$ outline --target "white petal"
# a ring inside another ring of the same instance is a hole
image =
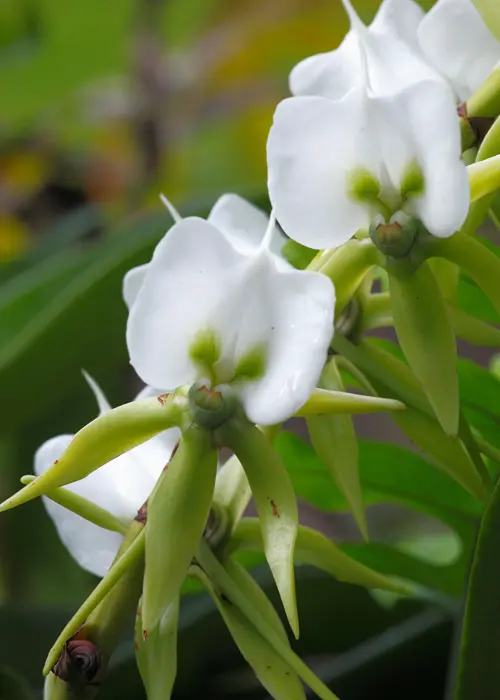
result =
[[[363,60],[359,44],[359,38],[355,32],[350,31],[336,50],[306,58],[294,67],[289,78],[290,91],[297,96],[311,95],[322,96],[337,100],[345,96],[354,86],[362,84],[363,80]]]
[[[335,293],[331,281],[320,273],[292,270],[278,271],[269,255],[267,263],[267,304],[260,310],[268,325],[268,364],[264,376],[259,380],[245,385],[241,391],[246,414],[253,422],[268,425],[278,423],[290,417],[305,403],[316,385],[326,360],[328,347],[333,334]]]
[[[408,131],[408,139],[413,145],[417,162],[422,169],[425,185],[424,194],[411,202],[416,213],[430,232],[437,237],[449,237],[463,224],[468,212],[470,200],[470,190],[465,166],[461,158],[461,146],[459,126],[454,107],[453,97],[437,83],[429,82],[416,85],[401,95],[400,104],[406,106],[400,112],[399,123],[404,123]]]
[[[235,194],[225,194],[219,198],[213,207],[207,220],[220,231],[224,233],[233,246],[245,254],[256,251],[262,242],[267,228],[268,218],[266,214],[243,198]]]
[[[428,60],[450,80],[460,100],[466,100],[483,82],[500,60],[500,42],[492,35],[478,12],[470,0],[439,0],[423,19],[418,29],[418,36],[422,49]]]
[[[105,395],[100,387],[94,379],[84,370],[81,371],[86,381],[93,393],[95,397],[101,414],[105,413],[112,409]]]
[[[302,244],[317,249],[341,245],[352,237],[357,230],[369,225],[369,215],[364,207],[347,197],[349,171],[356,168],[366,168],[376,177],[380,177],[380,165],[369,117],[366,97],[361,89],[349,93],[343,100],[336,102],[320,97],[298,97],[286,99],[278,105],[267,144],[268,186],[271,202],[277,218],[287,235]]]
[[[227,297],[234,285],[232,278],[241,276],[241,271],[236,269],[245,259],[212,224],[195,217],[189,217],[172,227],[156,248],[143,284],[129,315],[127,330],[127,343],[132,364],[143,381],[153,386],[159,386],[168,390],[196,380],[196,369],[189,357],[189,349],[198,332],[210,326],[223,298]]]
[[[376,16],[370,26],[370,30],[374,32],[396,35],[402,40],[408,43],[415,49],[419,49],[417,37],[417,31],[420,23],[425,15],[424,11],[417,3],[412,0],[384,0],[380,6]]]
[[[123,281],[123,287],[122,291],[124,300],[127,307],[130,310],[138,294],[144,280],[148,267],[148,263],[131,269],[125,275]]]
[[[168,462],[171,452],[170,445],[153,439],[110,462],[83,479],[66,487],[112,513],[125,523],[131,522],[140,507],[148,497],[164,465]],[[83,568],[99,576],[103,576],[111,565],[122,539],[120,534],[102,529],[44,497],[44,504],[55,525],[61,540],[78,563]],[[39,475],[45,471],[62,455],[72,439],[71,435],[63,435],[49,440],[38,449],[35,456],[35,473]]]

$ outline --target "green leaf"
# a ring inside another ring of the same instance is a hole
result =
[[[413,371],[422,384],[424,390],[444,430],[450,435],[456,435],[458,431],[459,415],[459,400],[457,374],[457,356],[455,339],[449,315],[439,286],[428,264],[424,262],[416,271],[407,275],[390,274],[389,279],[391,302],[394,324],[402,349]]]
[[[405,407],[403,403],[397,400],[349,393],[344,391],[325,390],[327,388],[319,388],[314,390],[306,403],[296,412],[295,416],[300,417],[307,417],[319,415],[360,414],[365,414],[386,411],[402,411]]]
[[[307,423],[309,435],[314,448],[331,474],[348,504],[364,538],[368,539],[367,527],[358,469],[358,443],[351,417],[348,415],[310,417]],[[331,360],[325,368],[320,379],[320,386],[328,389],[341,390],[345,389],[335,361]]]
[[[177,598],[207,521],[211,506],[217,469],[217,452],[214,448],[212,434],[193,425],[184,432],[178,450],[161,476],[148,503],[148,518],[146,530],[146,563],[142,610],[144,630],[147,634],[153,631],[168,608]]]
[[[298,522],[297,504],[293,488],[282,462],[267,438],[259,429],[242,419],[238,419],[228,423],[219,430],[221,442],[232,449],[242,464],[250,485],[257,509],[262,530],[266,558],[273,575],[292,629],[297,638],[299,629],[295,593],[295,583],[293,561]]]
[[[498,696],[500,685],[500,667],[498,663],[500,652],[500,599],[498,593],[500,533],[500,483],[498,483],[482,519],[470,575],[462,634],[458,680],[456,696],[457,700],[495,700]]]
[[[137,664],[146,690],[148,700],[168,700],[171,696],[177,672],[177,640],[179,609],[180,599],[176,599],[168,608],[158,624],[145,639],[143,633],[141,602],[139,604],[135,628],[135,647]]]
[[[186,397],[178,391],[171,394],[138,400],[113,409],[101,415],[82,429],[76,434],[63,455],[44,473],[0,505],[0,511],[7,510],[24,503],[52,490],[83,478],[111,460],[165,430],[181,423],[183,414],[188,410]]]

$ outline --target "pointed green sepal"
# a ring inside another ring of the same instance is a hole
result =
[[[277,700],[305,700],[306,696],[302,685],[297,675],[289,665],[271,646],[259,633],[253,625],[237,607],[225,598],[202,570],[197,568],[197,576],[202,582],[214,602],[242,655],[253,670],[260,682],[273,698]],[[276,616],[279,626],[276,631],[284,632],[278,617]],[[283,639],[284,643],[288,643],[285,633]]]
[[[369,588],[384,590],[403,595],[409,594],[409,589],[402,583],[373,570],[348,556],[331,541],[322,534],[313,529],[303,526],[299,526],[296,545],[296,559],[299,563],[313,566],[332,575],[340,581]],[[253,518],[243,518],[238,524],[227,547],[228,554],[241,550],[262,551],[262,539],[257,520]]]
[[[45,679],[43,695],[43,700],[72,700],[73,694],[69,684],[60,678],[59,678],[51,672]]]
[[[135,631],[135,649],[137,665],[145,688],[148,700],[170,700],[177,672],[177,639],[178,633],[179,599],[177,597],[167,609],[157,626],[145,638],[143,634],[143,627],[141,603],[139,603],[136,620]]]
[[[332,280],[335,286],[336,298],[335,314],[336,319],[344,309],[364,279],[366,275],[378,262],[379,254],[377,249],[370,239],[365,239],[360,241],[352,239],[338,248],[333,252],[318,270],[324,274]],[[317,269],[314,259],[310,269]]]
[[[49,653],[43,669],[44,675],[48,675],[58,660],[66,643],[86,622],[93,631],[93,635],[101,627],[105,635],[111,631],[111,642],[107,639],[100,641],[99,649],[102,654],[111,652],[116,635],[113,630],[105,630],[106,624],[116,613],[118,618],[123,617],[121,608],[131,604],[135,606],[131,589],[135,589],[142,579],[142,566],[144,558],[145,538],[144,526],[135,520],[129,530],[112,565],[106,574],[62,631]],[[95,622],[91,619],[95,615]],[[103,648],[109,645],[110,649]]]
[[[471,315],[456,307],[448,306],[450,316],[455,333],[460,338],[474,345],[499,348],[500,346],[500,329],[476,317]]]
[[[331,414],[364,414],[385,411],[400,411],[405,409],[405,405],[401,402],[396,400],[349,393],[344,391],[328,390],[322,388],[318,388],[313,391],[309,399],[295,415],[296,417],[325,416]]]
[[[249,482],[258,512],[263,536],[265,554],[283,603],[285,611],[294,634],[298,637],[299,627],[295,593],[295,582],[293,562],[294,549],[298,523],[297,503],[291,482],[284,466],[266,436],[242,417],[238,417],[221,428],[217,434],[221,443],[231,448],[242,464]]]
[[[500,188],[500,154],[490,158],[476,162],[468,166],[467,170],[471,192],[471,203]]]
[[[345,499],[364,538],[368,539],[366,518],[359,476],[358,461],[358,443],[352,420],[349,415],[310,416],[307,422],[309,434],[313,447],[333,478]],[[339,394],[344,387],[334,357],[326,366],[320,379],[320,386],[330,389],[339,390]]]
[[[281,250],[283,257],[293,266],[298,269],[305,269],[310,264],[317,254],[316,250],[307,247],[289,238],[284,244]]]
[[[456,435],[458,431],[459,415],[459,399],[456,343],[449,315],[439,286],[428,264],[424,262],[416,271],[407,275],[390,274],[389,278],[391,301],[394,324],[402,349],[415,375],[419,379],[440,423],[449,435]]]
[[[121,521],[108,511],[79,495],[65,488],[57,488],[46,494],[46,497],[65,508],[98,526],[107,530],[125,534],[128,528]],[[37,477],[33,475],[26,475],[21,478],[21,483],[28,484],[35,480]]]
[[[437,466],[455,480],[472,495],[481,500],[486,498],[485,488],[480,476],[467,450],[460,439],[447,435],[438,423],[423,413],[413,408],[408,408],[405,412],[393,416],[396,423],[415,444],[430,455]]]
[[[148,518],[146,532],[146,563],[142,610],[144,630],[146,634],[151,633],[169,607],[177,598],[207,521],[211,506],[217,468],[217,451],[213,445],[212,434],[207,430],[193,425],[184,432],[177,451],[159,480],[154,492],[148,502]]]
[[[475,237],[461,233],[457,233],[446,239],[438,239],[434,238],[427,243],[427,256],[432,257],[442,257],[454,263],[460,267],[472,278],[490,300],[500,315],[500,259]]]
[[[243,514],[251,498],[251,492],[247,477],[241,464],[237,458],[233,455],[219,470],[217,474],[215,487],[214,491],[213,502],[226,511],[227,519],[227,534],[229,536],[234,526],[239,520]]]
[[[169,428],[180,425],[184,419],[188,410],[187,399],[183,393],[175,392],[171,394],[138,400],[113,409],[101,415],[77,433],[60,459],[44,473],[0,505],[0,512],[15,507],[57,488],[81,479],[113,459]]]

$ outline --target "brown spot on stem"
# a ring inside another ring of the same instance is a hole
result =
[[[280,517],[278,509],[274,501],[272,500],[270,500],[271,505],[273,513],[273,516],[278,518]]]
[[[168,399],[169,395],[168,393],[163,393],[165,394],[158,395],[157,398],[158,402],[162,405],[164,405],[165,401]]]

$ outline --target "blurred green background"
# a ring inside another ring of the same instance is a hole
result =
[[[276,103],[287,94],[287,73],[304,56],[335,48],[348,28],[340,0],[7,0],[0,0],[0,500],[18,488],[20,475],[33,471],[33,452],[46,438],[75,430],[95,416],[95,405],[79,371],[83,367],[97,379],[114,405],[130,399],[140,386],[128,368],[124,336],[126,313],[121,297],[121,281],[127,269],[147,260],[153,248],[171,222],[157,199],[163,191],[183,213],[205,213],[219,195],[232,190],[267,208],[265,144]],[[423,583],[432,581],[447,599],[439,607],[411,601],[383,605],[365,591],[345,586],[309,569],[299,569],[299,598],[303,632],[297,649],[345,700],[364,698],[443,698],[448,655],[469,553],[464,544],[461,558],[449,565],[438,557],[450,553],[451,532],[442,526],[437,537],[431,508],[402,493],[394,474],[381,486],[377,468],[404,466],[415,482],[422,478],[452,503],[455,497],[468,514],[461,523],[461,542],[472,543],[477,509],[421,458],[389,445],[379,451],[366,441],[363,466],[367,471],[369,502],[400,502],[428,513],[418,521],[418,531],[434,535],[423,559],[408,559],[400,540],[408,539],[406,510],[373,507],[371,532],[387,543],[358,548],[362,559],[382,570],[408,566]],[[41,697],[41,665],[62,624],[96,583],[94,578],[79,569],[62,546],[40,502],[0,516],[0,700],[14,699],[12,675],[23,674],[34,697]],[[265,698],[205,597],[187,598],[181,620],[179,680],[175,698]],[[292,435],[281,449],[303,502],[303,516],[355,552],[358,545],[349,541],[354,531],[343,502],[330,480],[326,486],[302,455]],[[143,697],[130,642],[123,640],[101,697],[139,700]],[[394,438],[383,421],[359,424],[364,436]],[[364,20],[371,19],[379,0],[358,0],[356,6]],[[475,303],[478,290],[470,285],[463,305]],[[259,569],[258,578],[272,592],[266,569]],[[492,313],[484,299],[479,299],[487,319]]]

